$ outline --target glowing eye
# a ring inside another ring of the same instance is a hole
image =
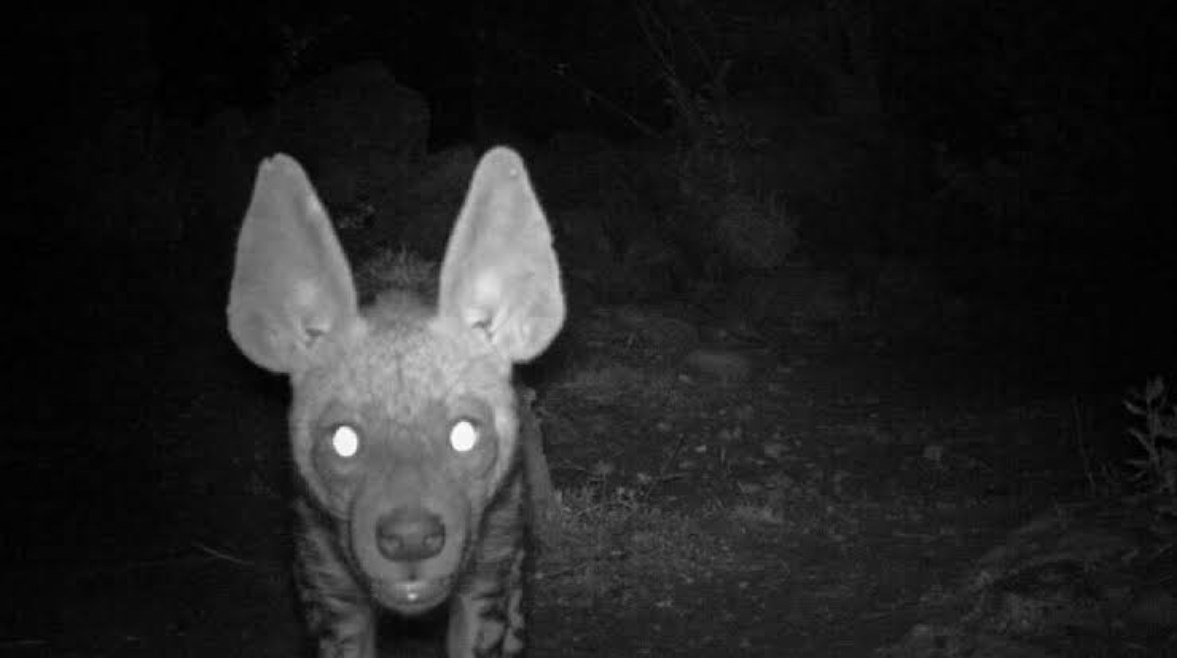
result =
[[[349,458],[355,455],[358,450],[359,442],[359,437],[356,431],[352,427],[345,425],[341,425],[334,430],[331,439],[331,446],[339,457]]]
[[[477,428],[470,421],[462,420],[454,424],[450,430],[449,439],[451,447],[457,452],[462,453],[472,450],[478,442],[479,436]]]

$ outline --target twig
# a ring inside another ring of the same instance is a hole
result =
[[[1075,427],[1076,438],[1083,465],[1084,472],[1088,482],[1091,496],[1096,496],[1096,486],[1091,467],[1091,460],[1087,444],[1084,438],[1080,411],[1077,397],[1072,396],[1071,403]]]
[[[213,557],[241,566],[252,567],[256,566],[253,562],[231,555],[208,546],[199,542],[195,542],[193,546],[208,554]]]

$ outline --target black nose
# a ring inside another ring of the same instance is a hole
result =
[[[381,517],[376,528],[376,540],[380,553],[388,560],[401,562],[406,561],[417,561],[433,557],[441,551],[445,543],[445,527],[440,517],[422,508],[399,508]]]

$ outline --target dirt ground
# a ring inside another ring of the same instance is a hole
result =
[[[1115,392],[1091,393],[1046,352],[1025,344],[1013,352],[978,322],[965,334],[891,332],[886,322],[865,332],[799,323],[749,336],[717,328],[678,308],[632,307],[578,309],[551,356],[522,374],[535,391],[561,513],[539,532],[530,631],[532,656],[893,656],[1177,656],[1173,517],[1151,512],[1147,502],[1102,494],[1100,463],[1113,463],[1094,437],[1121,437],[1127,423]],[[18,377],[48,366],[60,372],[60,385],[35,387],[10,418],[5,515],[20,532],[5,533],[0,653],[6,656],[307,656],[288,579],[288,467],[284,431],[285,381],[259,373],[235,352],[224,331],[218,289],[200,285],[178,303],[174,291],[162,292],[154,315],[110,306],[118,291],[81,309],[75,321],[38,332],[37,348],[88,356],[14,363]],[[391,623],[384,655],[439,656],[438,626]],[[153,276],[128,266],[130,279]]]

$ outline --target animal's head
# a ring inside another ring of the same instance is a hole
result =
[[[230,334],[241,351],[260,367],[289,375],[294,391],[290,420],[294,457],[309,496],[338,537],[340,549],[368,590],[385,605],[408,613],[426,609],[446,598],[455,583],[486,508],[500,491],[515,466],[518,421],[511,379],[511,365],[535,358],[550,344],[563,323],[565,307],[550,230],[520,157],[508,148],[490,150],[478,164],[442,262],[436,304],[412,303],[397,295],[366,309],[359,308],[351,270],[324,208],[301,166],[289,156],[278,155],[262,163],[239,238],[228,312]]]

